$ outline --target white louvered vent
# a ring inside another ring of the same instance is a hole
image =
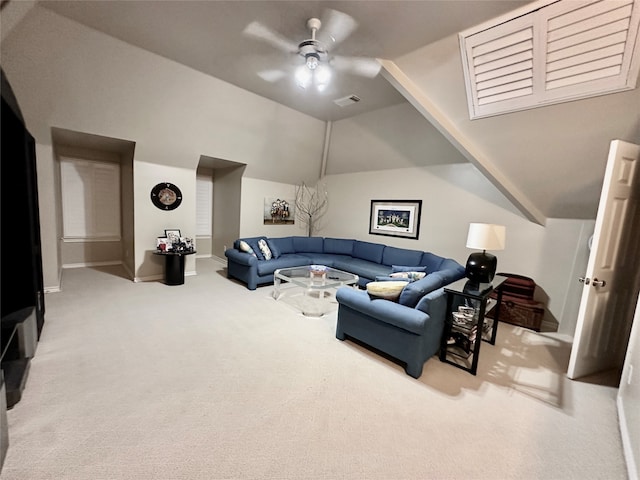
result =
[[[638,72],[640,51],[633,55],[637,49],[640,0],[592,0],[588,1],[562,0],[557,1],[543,0],[515,12],[509,17],[503,17],[460,34],[460,41],[470,113],[472,119],[635,88]]]
[[[334,102],[337,106],[344,107],[359,102],[361,99],[356,95],[352,94],[338,99],[335,99]]]

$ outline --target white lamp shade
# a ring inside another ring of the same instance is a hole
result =
[[[478,223],[471,223],[469,227],[468,236],[466,246],[468,248],[487,250],[503,250],[505,247],[505,235],[506,231],[505,226],[501,225]]]

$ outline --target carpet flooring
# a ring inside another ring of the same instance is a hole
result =
[[[304,317],[288,302],[273,300],[270,285],[251,291],[226,277],[225,266],[213,259],[197,259],[197,276],[188,276],[183,286],[167,286],[160,282],[132,283],[119,267],[64,270],[61,292],[46,295],[46,321],[21,401],[8,411],[9,449],[0,478],[4,480],[233,479],[627,479],[618,425],[615,387],[569,380],[565,376],[571,346],[561,338],[500,323],[496,346],[483,344],[476,377],[431,357],[418,381],[406,375],[402,366],[349,340],[342,342],[335,338],[336,309],[321,318]]]

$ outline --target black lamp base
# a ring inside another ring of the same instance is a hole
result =
[[[497,267],[497,259],[494,255],[484,252],[477,252],[471,254],[468,258],[466,265],[466,269],[465,273],[467,278],[474,283],[491,283],[495,275]]]

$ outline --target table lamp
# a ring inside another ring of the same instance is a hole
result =
[[[491,283],[494,277],[497,266],[497,257],[485,251],[488,250],[503,250],[505,247],[505,227],[501,225],[478,223],[471,223],[469,228],[466,248],[481,249],[484,251],[470,254],[467,261],[465,274],[470,281],[477,284],[484,283]]]

